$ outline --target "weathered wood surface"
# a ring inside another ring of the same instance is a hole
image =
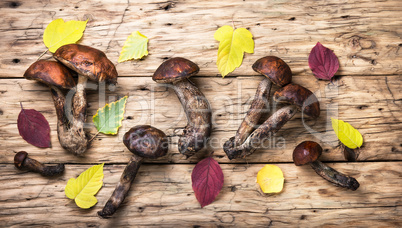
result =
[[[55,178],[47,179],[35,174],[18,171],[11,165],[1,165],[0,183],[2,187],[0,219],[1,224],[6,226],[23,225],[29,220],[31,225],[44,226],[63,226],[72,225],[80,227],[91,226],[152,225],[156,224],[170,226],[210,225],[260,226],[281,225],[294,226],[310,226],[314,224],[320,224],[324,226],[366,226],[389,227],[402,225],[402,192],[397,190],[402,186],[401,164],[397,162],[366,162],[360,163],[328,164],[336,169],[354,176],[362,186],[354,192],[334,186],[317,175],[309,166],[297,167],[291,164],[279,164],[286,178],[283,193],[270,195],[263,194],[255,182],[256,174],[263,164],[245,165],[226,164],[222,165],[225,181],[223,188],[214,203],[201,209],[195,198],[191,185],[191,173],[193,165],[143,165],[123,205],[112,219],[106,220],[97,217],[96,212],[102,208],[118,181],[124,165],[105,165],[104,187],[97,193],[98,204],[88,211],[80,209],[64,195],[64,187],[69,177],[77,175],[90,166],[86,165],[67,165],[65,175]]]

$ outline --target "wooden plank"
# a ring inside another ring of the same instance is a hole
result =
[[[0,108],[2,115],[0,122],[0,146],[1,150],[0,157],[3,162],[12,163],[14,151],[25,150],[44,162],[58,162],[62,161],[70,163],[82,162],[86,163],[101,162],[126,163],[131,154],[122,143],[122,137],[129,128],[141,124],[150,124],[165,131],[172,141],[170,152],[166,157],[156,160],[156,162],[182,163],[196,162],[210,152],[215,150],[214,157],[221,162],[229,162],[221,148],[224,142],[234,135],[248,108],[261,77],[244,77],[223,79],[217,78],[198,78],[194,80],[204,93],[212,106],[214,127],[208,149],[188,161],[177,151],[177,139],[186,123],[185,114],[174,92],[146,77],[119,78],[118,87],[111,91],[101,86],[101,90],[108,92],[104,96],[93,90],[89,90],[88,124],[92,122],[92,115],[96,113],[97,108],[124,95],[129,95],[123,126],[117,136],[107,136],[100,134],[93,142],[85,157],[78,159],[62,149],[57,140],[55,111],[48,88],[37,83],[23,79],[2,79],[0,86],[1,95]],[[402,135],[401,113],[402,91],[401,76],[365,77],[344,77],[334,86],[327,82],[316,80],[312,77],[295,77],[294,82],[305,86],[315,92],[320,99],[322,114],[318,121],[306,120],[306,124],[319,133],[311,134],[303,124],[299,113],[271,140],[267,144],[267,148],[259,150],[246,160],[238,159],[233,162],[291,162],[293,148],[302,141],[307,140],[320,141],[325,150],[322,159],[328,161],[343,161],[344,159],[336,137],[331,126],[330,117],[338,118],[348,122],[362,133],[365,142],[358,160],[402,160],[400,139]],[[25,142],[19,135],[16,123],[21,101],[25,108],[34,108],[43,113],[50,123],[53,148],[39,149]],[[91,125],[90,130],[94,134],[97,130]]]
[[[72,225],[80,227],[89,226],[144,226],[148,225],[157,226],[167,225],[171,226],[210,225],[261,226],[279,225],[298,226],[325,226],[332,227],[343,225],[358,227],[366,226],[397,227],[402,225],[402,192],[397,190],[402,184],[401,162],[362,162],[358,163],[347,163],[329,164],[334,168],[353,176],[360,182],[361,187],[355,192],[336,187],[321,178],[309,167],[297,167],[292,164],[277,164],[283,171],[286,179],[283,192],[279,194],[267,195],[260,192],[258,184],[255,182],[256,174],[263,164],[245,165],[221,164],[226,179],[223,188],[213,203],[201,209],[195,198],[191,185],[191,172],[194,166],[189,164],[178,165],[143,165],[125,201],[113,218],[106,220],[97,217],[96,212],[101,209],[113,190],[125,165],[105,165],[104,187],[97,193],[98,204],[88,210],[80,209],[64,195],[64,188],[69,178],[76,177],[90,165],[67,165],[65,174],[59,177],[47,179],[33,173],[26,173],[18,170],[12,165],[1,165],[0,187],[2,194],[0,194],[0,223],[5,226],[23,226],[27,225],[46,226],[65,226]]]
[[[178,1],[128,1],[123,0],[109,1],[75,1],[71,0],[61,1],[21,0],[16,2],[8,1],[0,2],[0,21],[2,25],[0,68],[2,77],[22,77],[23,73],[38,57],[45,49],[42,39],[43,31],[51,21],[57,18],[68,20],[82,20],[89,19],[88,25],[81,43],[95,47],[106,52],[107,56],[115,63],[126,38],[131,32],[138,30],[150,38],[149,45],[150,55],[143,61],[134,61],[117,64],[117,70],[121,76],[151,76],[157,67],[167,58],[178,56],[190,58],[201,67],[200,76],[214,76],[219,74],[215,63],[218,43],[212,36],[218,27],[233,24],[237,27],[247,27],[255,37],[255,54],[247,54],[241,67],[231,75],[257,75],[250,67],[257,59],[266,55],[276,55],[288,62],[293,72],[298,75],[311,75],[307,60],[310,50],[318,41],[334,50],[340,61],[339,75],[379,75],[402,74],[400,49],[402,43],[400,37],[402,20],[400,14],[402,7],[399,0],[394,0],[318,1],[289,0],[273,1],[254,0],[248,1],[202,1],[194,0],[182,2]],[[49,53],[43,58],[50,58]]]

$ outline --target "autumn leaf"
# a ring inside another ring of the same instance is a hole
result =
[[[226,25],[221,27],[215,32],[214,37],[216,40],[220,42],[218,52],[217,63],[218,69],[223,78],[242,64],[244,52],[253,53],[254,49],[254,43],[252,34],[248,30],[244,28],[238,28],[235,30],[230,26]]]
[[[354,149],[362,146],[363,142],[363,138],[359,131],[358,131],[348,123],[337,119],[331,118],[332,124],[332,126],[339,140],[347,147],[351,149]]]
[[[339,68],[339,62],[337,57],[333,52],[333,51],[325,47],[320,43],[318,42],[315,47],[311,50],[308,60],[310,69],[311,69],[316,78],[326,80],[331,80],[332,78],[338,70]]]
[[[266,165],[258,172],[257,177],[257,182],[260,186],[261,188],[264,193],[278,193],[282,191],[284,182],[284,178],[282,170],[277,166],[275,165]]]
[[[198,201],[201,205],[201,207],[211,204],[219,193],[223,186],[224,178],[222,170],[220,166],[217,161],[210,157],[204,159],[197,163],[192,172],[192,187],[194,191],[196,197]]]
[[[83,35],[88,20],[84,21],[77,21],[73,20],[65,22],[63,19],[57,19],[48,24],[44,32],[43,37],[44,44],[48,47],[50,52],[54,53],[58,48],[64,45],[69,44],[75,43],[80,40]]]
[[[142,34],[138,31],[136,31],[131,34],[126,40],[119,57],[118,62],[122,62],[133,59],[140,59],[144,56],[147,56],[148,54],[147,48],[148,38]]]
[[[125,96],[119,100],[106,105],[102,108],[98,109],[96,114],[93,117],[93,121],[99,133],[100,132],[106,134],[110,134],[114,135],[117,134],[118,130],[122,125],[122,121],[124,117],[126,101],[127,100],[127,96]]]
[[[51,148],[50,133],[50,127],[48,122],[44,116],[39,112],[33,109],[23,109],[22,104],[21,105],[21,110],[18,116],[17,125],[20,134],[24,140],[33,145],[42,148]]]
[[[65,193],[68,198],[73,199],[78,207],[86,209],[91,207],[95,205],[97,201],[96,197],[94,196],[99,190],[102,187],[104,174],[103,173],[103,169],[104,163],[93,166],[85,171],[79,175],[77,179],[73,178],[70,178],[65,188]]]

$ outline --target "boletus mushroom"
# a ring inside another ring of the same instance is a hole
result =
[[[104,218],[112,216],[124,200],[137,174],[139,168],[144,158],[148,158],[155,159],[164,156],[168,151],[168,139],[164,132],[158,129],[148,125],[140,125],[132,128],[127,132],[125,134],[123,138],[123,143],[133,154],[128,164],[123,172],[117,185],[112,195],[107,202],[102,210],[98,212],[98,215]]]
[[[28,157],[28,153],[24,151],[19,151],[14,157],[14,163],[15,167],[21,170],[25,169],[34,172],[41,174],[43,176],[52,176],[60,174],[64,171],[64,164],[59,164],[55,166],[47,166],[36,160]]]
[[[159,83],[171,83],[175,92],[179,99],[185,111],[188,122],[178,142],[178,148],[181,154],[185,154],[187,158],[204,148],[211,133],[211,109],[208,101],[203,94],[189,79],[192,76],[198,73],[199,67],[191,61],[184,58],[177,57],[175,58],[171,58],[160,65],[155,72],[152,79]]]
[[[223,148],[229,159],[244,157],[251,154],[263,144],[264,140],[272,136],[278,131],[296,114],[298,110],[307,115],[314,118],[318,118],[320,114],[320,109],[318,100],[312,92],[304,87],[296,84],[289,84],[277,90],[274,94],[274,100],[279,103],[281,102],[290,104],[273,113],[267,120],[251,133],[241,145],[237,146],[234,145],[234,136],[224,143]]]
[[[360,185],[356,179],[339,172],[330,167],[318,160],[322,153],[322,147],[318,143],[311,141],[305,141],[296,146],[293,152],[293,160],[296,166],[300,166],[302,165],[309,164],[313,168],[315,172],[326,180],[338,186],[353,190],[354,191],[359,188]]]

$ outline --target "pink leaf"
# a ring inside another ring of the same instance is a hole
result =
[[[18,117],[17,124],[19,132],[23,139],[29,143],[35,146],[43,148],[47,148],[51,147],[50,134],[50,130],[49,123],[41,113],[33,109],[23,109],[21,104],[21,110]]]
[[[220,166],[217,161],[210,157],[209,157],[200,161],[194,168],[192,172],[192,187],[195,193],[197,199],[201,205],[201,207],[211,204],[219,193],[223,186],[224,178],[222,170]]]
[[[333,52],[333,51],[325,47],[320,43],[318,42],[315,47],[311,50],[308,60],[310,69],[311,69],[314,74],[316,78],[326,80],[331,80],[331,79],[339,69],[339,62],[337,57]]]

